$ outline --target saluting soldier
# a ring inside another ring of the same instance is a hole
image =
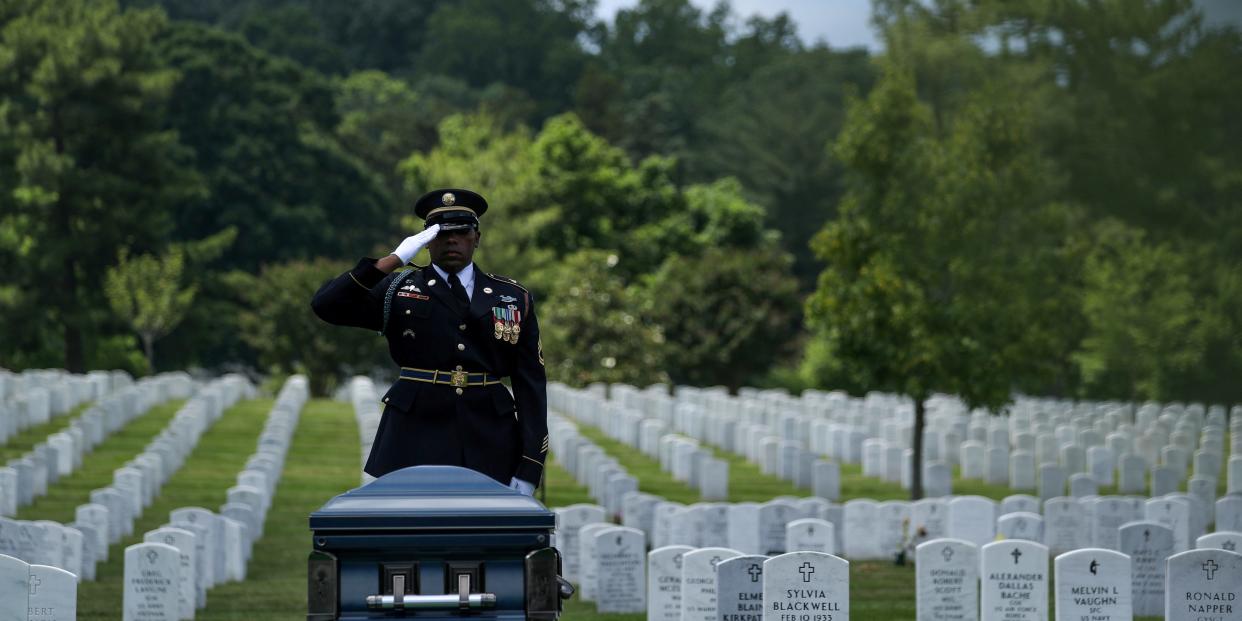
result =
[[[415,213],[426,221],[424,231],[403,240],[391,254],[378,260],[364,257],[354,268],[321,286],[311,302],[315,314],[328,323],[377,331],[386,337],[392,359],[400,366],[400,376],[383,397],[384,412],[364,471],[376,477],[407,466],[432,464],[461,466],[476,470],[530,496],[541,479],[548,442],[546,415],[546,378],[533,296],[515,280],[483,272],[472,260],[481,238],[479,219],[489,206],[481,195],[465,189],[441,189],[424,194],[415,204]],[[399,271],[426,245],[431,257],[431,265]],[[513,394],[500,381],[509,377]]]

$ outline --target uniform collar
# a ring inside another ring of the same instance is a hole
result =
[[[473,261],[456,274],[457,275],[463,287],[471,298],[473,296],[473,287],[475,279],[475,269]],[[450,274],[439,266],[433,263],[432,266],[436,273],[447,283]]]

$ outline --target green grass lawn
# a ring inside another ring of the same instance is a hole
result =
[[[333,496],[358,485],[360,455],[351,405],[342,402],[311,400],[303,411],[266,524],[264,538],[256,543],[246,582],[220,585],[208,593],[208,607],[195,616],[201,620],[296,620],[305,619],[306,556],[310,549],[309,514]],[[110,561],[99,565],[97,580],[79,586],[79,619],[120,619],[123,547],[140,541],[144,533],[166,522],[170,511],[181,506],[199,506],[216,511],[251,453],[273,403],[269,398],[242,402],[231,408],[204,435],[184,466],[169,480],[152,506],[135,522],[135,534],[110,549]],[[19,519],[50,519],[70,523],[75,507],[89,500],[89,491],[110,484],[113,470],[138,454],[171,419],[181,402],[160,405],[105,440],[85,461],[83,468],[49,488],[49,494],[21,512]],[[857,621],[894,621],[915,619],[915,568],[882,562],[855,562],[851,564],[851,617]],[[609,439],[597,429],[579,424],[582,433],[607,451],[638,479],[641,490],[684,503],[699,501],[698,492],[659,469],[658,463],[635,449]],[[805,496],[810,493],[776,477],[765,475],[741,456],[714,451],[730,464],[729,501],[763,501],[781,495]],[[860,466],[842,464],[842,501],[861,496],[878,500],[908,498],[908,493],[895,484],[862,476]],[[545,474],[546,503],[552,507],[592,501],[587,492],[556,460],[550,457]],[[644,614],[599,614],[591,604],[574,599],[567,602],[563,618],[572,621],[642,621]],[[954,493],[973,493],[999,499],[1011,494],[1007,488],[954,479]]]
[[[0,464],[7,463],[10,459],[18,458],[28,452],[36,445],[46,440],[49,435],[59,432],[66,428],[94,403],[86,402],[59,416],[52,418],[46,423],[26,428],[10,437],[0,448]]]
[[[168,423],[182,405],[183,401],[171,401],[154,407],[134,419],[101,442],[94,451],[84,456],[82,465],[79,469],[48,487],[48,494],[35,500],[32,504],[18,510],[17,520],[50,520],[68,524],[75,520],[76,506],[90,502],[89,494],[92,490],[108,486],[113,482],[113,471],[138,455],[146,446]]]
[[[916,617],[915,569],[913,565],[898,566],[892,563],[855,561],[850,563],[850,616],[853,621],[913,621]],[[658,463],[637,450],[610,439],[598,429],[575,421],[581,433],[595,442],[639,480],[640,490],[680,502],[696,502],[699,494],[659,469]],[[764,501],[780,495],[807,496],[811,492],[798,488],[785,480],[762,473],[757,465],[747,461],[742,456],[714,449],[715,454],[730,463],[729,500],[734,502],[747,501]],[[857,497],[879,500],[907,500],[910,494],[897,484],[862,475],[861,465],[841,464],[841,502]],[[591,501],[585,490],[557,463],[551,460],[547,474],[549,506]],[[644,614],[603,614],[596,612],[593,604],[574,599],[566,604],[564,618],[574,621],[643,621]],[[954,494],[976,494],[999,500],[1014,493],[1006,487],[954,477]],[[1051,608],[1055,585],[1050,581],[1049,590]],[[1136,619],[1143,621],[1155,621],[1158,617]]]
[[[264,536],[255,546],[245,582],[225,584],[209,591],[207,609],[195,616],[197,620],[274,620],[303,621],[306,615],[306,560],[311,548],[311,535],[308,525],[308,516],[330,498],[359,485],[360,460],[357,430],[350,404],[323,400],[308,401],[303,412],[286,461],[286,466],[267,516]],[[219,490],[220,500],[208,508],[216,509],[223,501],[224,490],[234,483],[230,482]],[[245,462],[245,457],[231,472],[235,474]],[[255,450],[251,441],[248,451]]]

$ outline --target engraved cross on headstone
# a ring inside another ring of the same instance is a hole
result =
[[[798,571],[802,574],[804,582],[810,582],[811,576],[815,573],[815,569],[808,561],[803,563],[803,565],[799,567]]]
[[[29,576],[29,595],[37,595],[37,589],[41,584],[41,579],[34,575]]]
[[[1213,580],[1215,571],[1219,569],[1219,565],[1217,565],[1211,558],[1209,560],[1203,563],[1201,567],[1205,573],[1208,580]]]
[[[751,578],[751,582],[759,582],[760,578],[762,575],[762,570],[761,566],[757,563],[752,563],[748,568],[748,572]]]
[[[1022,554],[1018,548],[1015,548],[1011,553],[1014,559],[1014,563],[1016,566],[1019,562],[1019,559]]]

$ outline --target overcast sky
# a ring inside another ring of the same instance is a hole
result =
[[[823,39],[832,47],[843,47],[864,46],[878,50],[877,40],[869,24],[870,10],[870,0],[732,0],[731,5],[736,15],[749,16],[757,13],[767,16],[772,16],[782,11],[787,12],[798,26],[798,33],[804,41],[811,42]],[[598,13],[601,18],[611,21],[618,9],[631,7],[637,4],[637,0],[599,0]],[[694,4],[707,8],[715,5],[716,0],[692,0]]]
[[[870,25],[870,0],[731,0],[734,14],[748,16],[756,13],[771,16],[783,11],[788,13],[798,26],[798,33],[808,44],[823,39],[833,48],[864,46],[877,51],[880,45]],[[1195,0],[1211,24],[1229,23],[1237,26],[1242,24],[1242,0]],[[611,21],[618,8],[635,6],[638,0],[598,0],[598,13],[601,18]],[[691,0],[695,4],[706,9],[715,5],[717,0]]]

